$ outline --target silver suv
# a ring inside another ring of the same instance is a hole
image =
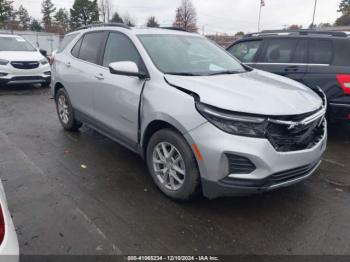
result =
[[[201,193],[210,198],[258,193],[290,185],[309,177],[319,166],[321,157],[326,147],[327,134],[325,117],[326,101],[322,93],[318,94],[301,84],[283,77],[250,68],[240,63],[223,49],[200,35],[168,29],[137,29],[115,24],[87,27],[68,34],[56,55],[53,63],[52,92],[56,102],[59,119],[64,129],[71,131],[79,129],[83,123],[143,156],[147,163],[149,171],[159,189],[169,197],[178,200],[187,200]]]

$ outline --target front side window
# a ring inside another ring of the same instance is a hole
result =
[[[137,50],[129,38],[122,34],[116,33],[110,33],[107,42],[104,55],[103,62],[103,66],[108,67],[110,63],[114,62],[129,61],[135,62],[141,70],[143,64],[141,58]]]
[[[262,41],[258,40],[259,41],[252,41],[242,42],[235,45],[231,47],[228,51],[243,63],[248,63],[253,62],[255,56],[260,46]]]
[[[155,65],[160,71],[166,74],[193,75],[206,75],[234,73],[238,73],[245,72],[245,70],[239,62],[225,51],[207,39],[195,36],[175,35],[167,35],[140,35],[139,38]]]
[[[332,45],[330,41],[326,40],[312,40],[310,41],[309,62],[311,64],[330,64],[333,56]]]
[[[88,62],[98,64],[100,55],[100,50],[103,50],[103,46],[105,41],[105,37],[106,33],[104,32],[96,32],[92,33],[89,33],[85,35],[82,41],[79,53],[79,58]]]
[[[0,37],[0,51],[28,51],[32,52],[37,50],[29,43],[29,42],[24,39],[20,37]]]
[[[298,40],[292,39],[273,39],[268,41],[267,47],[264,53],[263,57],[262,62],[271,63],[290,63],[292,62],[293,54],[295,51],[297,44]]]

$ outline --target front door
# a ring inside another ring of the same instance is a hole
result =
[[[99,81],[99,84],[95,86],[93,91],[94,107],[94,112],[95,116],[102,124],[101,128],[106,132],[128,146],[136,149],[138,140],[138,122],[140,98],[145,80],[141,80],[137,77],[121,75],[111,74],[108,68],[109,64],[113,62],[126,61],[130,61],[135,62],[138,66],[140,71],[146,70],[141,58],[136,48],[130,39],[124,34],[116,32],[111,32],[108,37],[105,50],[102,61],[102,66],[96,72],[96,77]]]

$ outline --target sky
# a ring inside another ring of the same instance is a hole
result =
[[[192,0],[197,12],[198,24],[201,33],[204,27],[205,33],[235,33],[239,31],[248,32],[256,32],[258,25],[258,17],[260,4],[260,0]],[[315,0],[265,0],[265,7],[262,8],[261,19],[261,30],[274,29],[279,29],[294,24],[302,25],[305,28],[311,24],[312,20],[314,4]],[[144,25],[146,20],[149,16],[154,15],[162,26],[168,26],[172,24],[175,16],[175,10],[180,4],[182,0],[110,0],[114,9],[122,15],[128,14],[133,17],[137,25]],[[315,23],[332,23],[341,15],[337,12],[340,0],[318,0]],[[41,20],[41,0],[14,0],[14,4],[17,8],[21,4],[28,9],[30,15]],[[69,10],[75,0],[51,0],[57,8],[65,8]]]

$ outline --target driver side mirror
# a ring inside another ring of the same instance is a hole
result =
[[[39,52],[45,57],[47,57],[47,51],[43,49],[39,49]]]
[[[116,74],[120,75],[133,76],[143,79],[147,78],[148,76],[146,73],[140,72],[138,67],[136,63],[131,61],[123,61],[119,62],[114,62],[109,64],[109,69],[111,74]]]

